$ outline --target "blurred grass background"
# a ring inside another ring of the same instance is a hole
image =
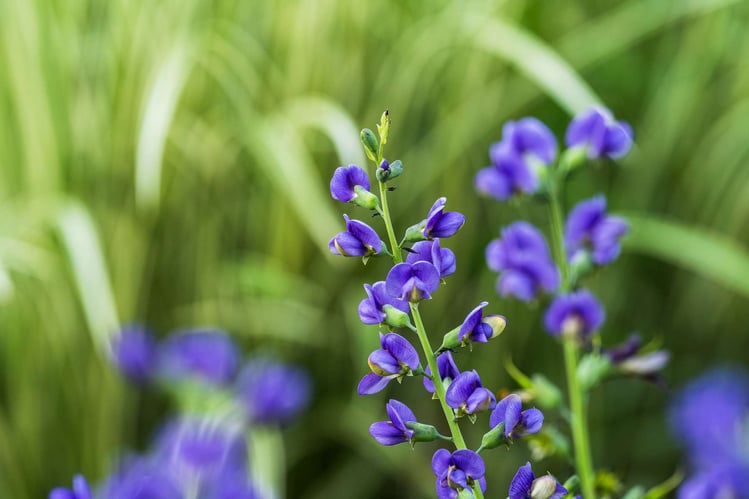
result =
[[[506,120],[536,114],[561,136],[572,113],[599,101],[633,124],[638,146],[619,168],[601,163],[574,176],[566,193],[567,204],[602,191],[615,211],[632,214],[634,229],[621,259],[589,283],[608,306],[605,340],[617,343],[634,330],[659,339],[675,355],[666,375],[677,385],[717,361],[747,362],[749,300],[749,139],[749,2],[733,0],[646,0],[565,2],[415,1],[309,1],[165,0],[157,2],[77,0],[0,0],[0,468],[0,498],[37,498],[78,471],[96,481],[104,477],[118,450],[144,446],[167,409],[163,397],[129,388],[108,365],[107,339],[121,321],[144,321],[163,332],[181,326],[214,324],[233,332],[246,349],[269,348],[308,367],[315,375],[316,395],[310,414],[289,433],[290,498],[356,498],[432,497],[434,483],[428,463],[433,447],[381,449],[366,434],[388,395],[359,400],[354,391],[377,333],[359,324],[355,307],[364,294],[360,284],[384,278],[387,263],[374,261],[367,267],[327,256],[326,240],[342,227],[341,207],[328,197],[328,178],[337,165],[363,162],[357,129],[373,125],[386,106],[393,121],[387,157],[403,160],[407,171],[391,201],[400,230],[421,218],[439,194],[469,218],[465,228],[448,244],[458,255],[458,272],[424,311],[434,338],[456,325],[484,297],[511,322],[499,343],[457,358],[461,366],[477,366],[487,386],[515,388],[501,364],[509,352],[520,369],[561,380],[560,351],[540,328],[540,309],[497,299],[482,251],[501,225],[522,217],[546,227],[545,211],[531,204],[503,205],[475,196],[471,182]],[[618,381],[595,393],[590,406],[596,465],[619,473],[626,485],[659,483],[681,462],[663,421],[668,393],[635,381]],[[510,454],[498,449],[487,457],[491,497],[503,497],[510,479],[529,452],[517,444]],[[421,394],[420,383],[405,383],[388,393],[408,403],[422,420],[439,421],[439,409]],[[565,477],[570,470],[551,460],[539,466]],[[351,216],[367,216],[347,206]]]

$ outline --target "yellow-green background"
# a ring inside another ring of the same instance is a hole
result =
[[[501,204],[475,196],[472,184],[505,120],[538,115],[561,137],[571,114],[599,101],[633,124],[637,146],[619,166],[602,162],[575,175],[565,195],[567,204],[602,191],[615,211],[632,215],[633,231],[620,260],[588,282],[608,307],[604,341],[619,342],[634,330],[659,339],[675,356],[666,374],[676,386],[718,361],[747,362],[749,307],[749,167],[749,2],[736,0],[480,1],[0,0],[0,498],[39,498],[80,471],[97,483],[120,450],[143,447],[170,407],[163,396],[131,389],[108,365],[106,341],[119,322],[144,321],[164,334],[175,327],[214,324],[231,331],[247,351],[264,347],[308,367],[315,377],[315,400],[306,418],[287,435],[291,498],[431,497],[434,483],[428,463],[434,447],[381,449],[365,431],[391,395],[409,403],[422,420],[439,422],[440,412],[414,381],[362,400],[354,392],[377,332],[358,323],[355,307],[364,294],[360,283],[383,279],[388,264],[331,258],[326,240],[342,228],[341,212],[364,218],[367,214],[329,199],[327,182],[335,166],[363,161],[357,129],[373,125],[386,106],[393,115],[387,158],[403,160],[406,171],[390,201],[400,229],[421,219],[438,195],[447,195],[449,208],[466,213],[467,225],[448,244],[458,256],[458,272],[423,310],[435,340],[484,298],[510,321],[506,333],[497,342],[460,357],[461,368],[477,367],[488,387],[514,389],[501,364],[507,354],[526,372],[541,371],[561,383],[560,349],[539,327],[542,310],[497,298],[482,252],[502,224],[524,217],[546,228],[545,211],[534,204]],[[657,484],[682,463],[664,422],[668,392],[634,381],[616,381],[595,392],[590,405],[595,463],[618,473],[626,484]],[[504,497],[513,470],[529,456],[522,444],[488,453],[490,497]],[[566,477],[570,469],[550,460],[535,467]],[[484,419],[468,435],[477,443]]]

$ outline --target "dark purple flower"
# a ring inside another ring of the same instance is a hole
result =
[[[381,349],[376,350],[369,355],[368,362],[372,372],[364,376],[360,382],[358,388],[359,395],[374,394],[384,389],[387,384],[394,379],[409,375],[420,366],[417,350],[404,338],[396,333],[380,334]]]
[[[502,229],[501,238],[493,240],[486,248],[486,258],[489,268],[500,273],[497,283],[497,292],[502,296],[513,296],[524,301],[531,301],[541,292],[552,293],[558,288],[560,279],[558,270],[552,261],[548,246],[542,234],[534,226],[527,222],[518,221]]]
[[[565,242],[569,261],[574,260],[580,252],[590,252],[593,262],[598,265],[605,265],[615,260],[621,251],[620,240],[629,230],[629,225],[622,217],[606,215],[606,199],[602,196],[597,196],[591,199],[580,202],[573,209],[568,216],[565,227]]]
[[[664,368],[671,358],[669,352],[660,350],[642,354],[639,353],[641,346],[641,341],[639,335],[633,333],[624,343],[615,347],[603,350],[603,353],[608,357],[609,361],[623,373],[641,376],[654,381],[659,381],[659,371]]]
[[[508,494],[510,499],[561,499],[569,492],[550,475],[546,475],[536,478],[528,461],[526,464],[519,469],[513,478],[510,485]]]
[[[432,460],[432,469],[436,479],[436,491],[439,499],[457,499],[459,495],[458,491],[472,488],[474,483],[478,482],[482,491],[486,491],[485,470],[485,465],[482,458],[475,452],[467,449],[455,451],[452,455],[447,449],[439,449],[434,454]]]
[[[112,356],[114,364],[128,379],[137,383],[144,383],[149,380],[156,367],[157,359],[157,352],[156,341],[151,332],[143,326],[137,325],[130,325],[122,328],[112,340]]]
[[[132,461],[123,464],[108,480],[104,487],[102,499],[183,499],[184,495],[176,478],[168,468],[155,461],[138,458]]]
[[[232,428],[225,421],[191,418],[183,418],[169,423],[157,438],[155,452],[156,460],[176,477],[193,477],[201,484],[217,476],[223,469],[244,469],[247,464],[247,450],[244,438],[238,428]]]
[[[414,244],[411,249],[412,252],[407,255],[406,263],[413,264],[419,261],[425,261],[433,264],[438,271],[441,278],[447,277],[456,271],[456,259],[454,253],[449,249],[445,248],[441,248],[439,238],[432,241],[421,241]]]
[[[386,291],[386,286],[384,281],[379,281],[372,285],[363,284],[368,297],[360,302],[358,309],[359,316],[362,323],[370,325],[380,324],[387,321],[388,316],[388,306],[404,314],[408,314],[410,309],[408,302],[390,296]],[[397,312],[390,311],[390,315],[394,315],[398,316]],[[403,317],[393,317],[393,321],[397,323],[397,319]]]
[[[451,237],[462,227],[465,222],[465,216],[458,212],[444,212],[447,199],[441,196],[433,205],[429,211],[426,219],[426,223],[422,232],[423,236],[428,239]]]
[[[404,404],[396,400],[391,399],[386,406],[387,413],[390,421],[375,422],[370,426],[369,431],[373,438],[382,445],[389,446],[411,441],[414,436],[414,431],[405,425],[410,422],[416,422],[417,420],[413,412]]]
[[[575,116],[567,130],[565,138],[565,142],[568,147],[583,147],[587,148],[588,157],[593,159],[605,156],[616,159],[625,156],[633,144],[633,131],[629,124],[623,121],[615,121],[611,112],[604,108],[591,108]]]
[[[490,428],[494,428],[504,422],[504,436],[510,439],[521,437],[537,433],[541,428],[543,423],[544,417],[540,410],[533,408],[523,411],[521,397],[516,394],[511,394],[498,402],[490,417]]]
[[[480,378],[476,370],[462,372],[456,377],[447,389],[446,394],[446,401],[448,405],[457,411],[457,416],[470,415],[494,408],[496,404],[496,400],[493,393],[482,385]]]
[[[722,468],[738,466],[749,470],[749,451],[746,444],[749,438],[749,373],[742,369],[734,368],[722,368],[708,372],[689,384],[677,394],[670,410],[670,424],[675,435],[685,448],[692,464],[696,469],[708,471],[718,467]]]
[[[485,343],[489,340],[499,335],[504,329],[506,325],[506,318],[500,315],[491,315],[484,317],[482,309],[488,305],[488,302],[482,302],[467,315],[460,327],[458,335],[458,340],[462,343],[474,342]]]
[[[433,292],[436,291],[440,283],[440,277],[439,272],[433,264],[424,261],[420,261],[413,264],[407,263],[401,263],[394,266],[387,275],[386,282],[386,291],[391,296],[406,301],[417,302],[423,299],[430,299]]]
[[[357,187],[365,191],[369,191],[370,187],[370,182],[366,171],[357,165],[352,164],[347,166],[342,166],[336,169],[332,177],[330,184],[330,188],[331,196],[336,200],[346,203],[350,202],[357,197]]]
[[[73,486],[71,490],[63,487],[59,487],[52,490],[49,495],[49,499],[92,499],[93,496],[87,481],[82,475],[76,475],[73,479]]]
[[[445,385],[448,386],[460,373],[460,372],[456,364],[450,351],[446,351],[437,356],[437,364],[440,377]],[[424,376],[423,383],[426,390],[431,393],[435,393],[435,388],[433,382],[428,378]],[[426,374],[431,376],[431,369],[427,366],[425,370]]]
[[[593,294],[586,289],[571,293],[556,296],[546,312],[544,318],[545,327],[553,336],[568,335],[584,339],[588,337],[591,333],[599,329],[604,322],[605,314],[603,307]]]
[[[383,245],[376,231],[366,224],[358,220],[352,220],[347,215],[343,215],[346,222],[346,231],[339,233],[332,238],[329,243],[329,249],[332,254],[351,257],[375,255],[381,253],[383,249]]]
[[[225,332],[216,330],[202,330],[198,329],[181,331],[173,334],[159,348],[159,373],[168,379],[176,380],[185,379],[194,379],[214,385],[227,385],[232,381],[237,371],[239,360],[239,353],[232,339]]]
[[[236,395],[238,400],[253,424],[266,424],[287,425],[294,421],[308,405],[311,392],[311,383],[308,373],[301,368],[273,360],[269,358],[259,357],[248,360],[238,377],[236,385]]]

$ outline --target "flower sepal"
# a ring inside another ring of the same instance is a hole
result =
[[[409,227],[406,231],[404,237],[404,242],[412,243],[427,240],[427,237],[424,236],[423,232],[426,226],[426,218],[420,222]]]
[[[575,146],[567,149],[560,155],[558,170],[562,176],[576,169],[586,163],[588,159],[588,146]]]
[[[414,432],[410,441],[412,446],[417,442],[431,442],[439,439],[446,440],[450,440],[452,438],[441,435],[434,426],[417,422],[407,422],[406,427]]]
[[[351,203],[369,210],[380,210],[380,205],[379,198],[374,194],[370,192],[365,188],[359,185],[354,186],[355,197],[351,201]]]
[[[393,306],[388,304],[386,304],[381,308],[385,315],[385,323],[393,328],[412,327],[409,314],[400,310]]]
[[[505,423],[501,423],[496,426],[484,434],[482,438],[481,444],[477,452],[492,449],[504,445],[508,445],[512,442],[505,435]]]
[[[610,375],[613,369],[613,365],[606,355],[589,354],[582,357],[578,366],[577,373],[577,377],[583,391],[589,391]]]

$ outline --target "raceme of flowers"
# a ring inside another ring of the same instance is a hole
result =
[[[73,478],[72,488],[58,487],[50,492],[49,499],[131,499],[139,497],[166,499],[190,497],[209,499],[270,499],[274,493],[269,484],[257,482],[248,471],[252,465],[246,437],[254,431],[277,431],[292,424],[306,408],[310,399],[311,386],[308,374],[301,368],[280,362],[268,356],[254,356],[243,361],[239,349],[227,333],[211,329],[178,330],[159,343],[147,328],[134,325],[123,328],[114,338],[112,344],[112,362],[126,378],[140,386],[160,387],[176,397],[181,413],[172,418],[160,429],[147,453],[128,455],[118,462],[109,476],[95,490],[80,474]]]

